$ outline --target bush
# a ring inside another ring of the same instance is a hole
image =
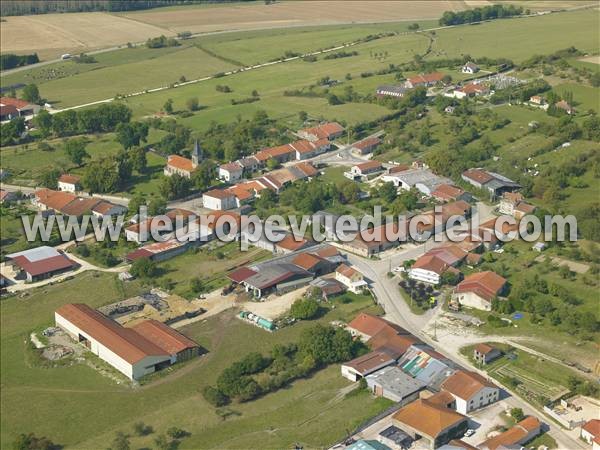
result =
[[[290,314],[296,319],[305,320],[311,319],[317,316],[320,308],[318,303],[315,299],[311,298],[305,299],[299,299],[294,302],[290,310]]]
[[[215,407],[225,406],[229,402],[229,398],[219,390],[216,388],[211,386],[207,386],[202,389],[202,394],[205,400]]]
[[[520,408],[512,408],[510,411],[510,415],[518,422],[519,422],[525,418],[525,416],[522,409]]]

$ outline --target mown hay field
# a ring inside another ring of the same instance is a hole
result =
[[[153,25],[105,13],[97,12],[91,13],[50,14],[26,16],[12,16],[4,17],[0,31],[1,53],[11,53],[24,54],[37,52],[41,59],[57,59],[65,52],[75,53],[121,45],[131,42],[140,41],[163,34],[172,35],[170,31],[159,28]]]

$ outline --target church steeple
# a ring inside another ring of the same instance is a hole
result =
[[[199,143],[197,139],[196,139],[194,143],[194,147],[191,156],[193,166],[196,167],[202,159],[202,151]]]

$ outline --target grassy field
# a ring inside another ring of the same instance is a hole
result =
[[[112,275],[87,272],[73,280],[33,290],[25,299],[14,297],[5,299],[0,303],[2,364],[0,377],[2,382],[1,447],[7,449],[17,433],[32,431],[50,438],[55,442],[74,448],[105,448],[119,429],[131,435],[133,423],[142,421],[154,427],[155,434],[145,438],[131,438],[134,448],[152,446],[152,439],[172,425],[191,431],[192,436],[182,442],[181,448],[258,448],[285,448],[297,442],[309,447],[317,447],[331,443],[344,436],[345,432],[388,406],[388,401],[376,400],[367,394],[346,397],[339,391],[349,385],[339,374],[339,367],[333,366],[317,373],[309,379],[295,382],[290,387],[247,404],[233,404],[229,408],[237,414],[223,421],[203,399],[199,392],[203,385],[214,383],[219,372],[249,351],[267,352],[277,343],[292,343],[311,322],[303,322],[271,334],[235,319],[233,310],[186,327],[182,331],[205,347],[210,352],[199,360],[139,389],[132,389],[117,385],[87,366],[79,365],[50,369],[45,369],[27,364],[23,350],[25,337],[31,330],[52,324],[54,309],[67,302],[83,302],[95,307],[142,293],[138,283],[117,283]],[[372,301],[366,297],[357,297],[353,303],[340,304],[319,320],[324,323],[337,319],[347,320],[364,308],[373,308]],[[85,420],[93,410],[94,421]]]
[[[575,375],[574,371],[561,365],[548,361],[521,350],[503,344],[493,343],[491,344],[503,351],[506,355],[481,368],[487,371],[490,376],[507,385],[512,387],[522,396],[540,407],[544,406],[546,401],[559,395],[567,390],[569,376]],[[461,348],[461,353],[471,358],[473,351],[473,346]],[[506,357],[507,353],[515,355],[514,360]],[[518,388],[512,380],[519,380]]]
[[[231,242],[220,247],[206,246],[197,251],[192,250],[178,257],[159,264],[162,274],[155,281],[159,284],[168,279],[174,283],[173,293],[189,298],[197,297],[190,290],[189,281],[194,278],[201,278],[205,284],[205,292],[220,288],[229,282],[225,275],[235,268],[250,262],[270,257],[272,253],[252,247],[247,251],[240,251],[238,242]]]
[[[600,88],[573,83],[564,83],[553,87],[553,90],[560,94],[564,94],[566,92],[571,92],[573,95],[573,101],[575,109],[581,113],[587,112],[589,109],[596,111],[596,113],[600,112]]]

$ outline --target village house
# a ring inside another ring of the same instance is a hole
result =
[[[473,357],[476,362],[482,365],[485,365],[497,359],[502,356],[502,352],[498,349],[494,347],[484,343],[476,344],[473,351]]]
[[[376,95],[381,98],[382,97],[394,97],[399,98],[403,97],[406,93],[408,89],[404,86],[400,85],[383,85],[376,88]]]
[[[490,311],[492,306],[492,300],[502,294],[507,284],[506,279],[495,273],[490,271],[475,273],[467,276],[463,281],[456,286],[452,295],[452,301],[464,306],[482,310]]]
[[[323,138],[315,141],[303,140],[299,140],[289,144],[295,152],[295,158],[298,160],[303,160],[312,158],[329,150],[331,144],[327,138]]]
[[[127,211],[127,207],[120,205],[114,204],[107,201],[101,200],[94,206],[91,209],[92,214],[98,217],[111,217],[115,216],[124,215]]]
[[[499,400],[500,389],[477,373],[463,370],[458,370],[444,381],[441,386],[443,390],[449,392],[454,397],[456,411],[462,414],[467,414],[474,410],[484,407]]]
[[[468,428],[468,419],[467,417],[448,408],[426,399],[418,399],[402,408],[392,415],[392,423],[409,434],[414,439],[421,438],[426,442],[431,450],[435,449],[445,444],[454,439],[458,439],[462,437]]]
[[[404,86],[410,89],[423,86],[424,87],[429,87],[441,82],[445,74],[438,72],[432,72],[434,73],[422,74],[418,75],[408,78]]]
[[[542,106],[546,104],[546,103],[545,99],[542,96],[536,95],[530,97],[529,102],[532,104]]]
[[[41,108],[39,105],[31,104],[23,100],[10,97],[0,97],[0,121],[7,121],[19,117],[23,117],[37,114]]]
[[[453,185],[444,183],[438,185],[431,193],[431,197],[440,202],[459,201],[471,201],[471,196],[462,189]]]
[[[580,436],[584,441],[593,446],[593,450],[595,450],[597,446],[600,446],[600,419],[591,419],[584,424],[581,428],[581,432]]]
[[[343,135],[345,130],[339,123],[335,122],[329,122],[318,125],[318,126],[300,130],[296,133],[300,138],[305,139],[312,142],[321,140],[326,139],[330,141]]]
[[[515,191],[521,188],[519,184],[499,174],[479,168],[466,170],[461,176],[463,180],[477,188],[487,190],[491,196],[495,198],[501,195],[505,192],[510,192]]]
[[[224,210],[233,209],[237,207],[236,200],[236,196],[228,190],[214,189],[203,193],[202,198],[203,206],[208,209],[215,210]]]
[[[474,63],[470,61],[463,65],[462,69],[462,73],[470,74],[474,74],[479,71],[479,67]]]
[[[144,376],[175,364],[192,358],[201,352],[198,344],[161,322],[154,320],[145,320],[130,328],[124,327],[96,310],[84,304],[65,304],[55,311],[55,323],[77,342],[83,344],[93,353],[132,380],[137,380]]]
[[[409,271],[409,278],[426,283],[434,285],[440,284],[442,274],[448,270],[450,266],[445,263],[438,257],[431,255],[424,255],[419,257],[411,267]]]
[[[236,162],[231,162],[219,166],[218,173],[218,178],[229,183],[234,183],[242,178],[243,170],[242,166]]]
[[[337,280],[344,284],[348,289],[350,291],[354,293],[360,293],[367,287],[367,283],[364,279],[362,274],[354,268],[349,266],[345,264],[341,264],[336,270],[335,276]]]
[[[280,146],[264,148],[252,156],[259,162],[257,163],[262,166],[266,165],[267,161],[272,159],[281,164],[295,159],[295,150],[288,144],[280,145]]]
[[[5,189],[0,189],[0,204],[5,204],[5,205],[13,202],[17,200],[18,196],[17,192],[4,190]]]
[[[533,439],[541,433],[541,424],[539,420],[533,416],[529,416],[519,422],[508,430],[485,441],[477,445],[477,448],[481,450],[496,450],[514,448],[522,448],[522,446]]]
[[[77,192],[81,190],[81,179],[79,176],[68,174],[62,174],[58,179],[58,190],[61,191],[69,192],[73,193]]]
[[[353,144],[351,149],[353,153],[361,155],[365,155],[373,152],[381,143],[381,139],[377,137],[373,136],[364,139]]]
[[[25,278],[28,283],[39,281],[72,270],[78,265],[61,252],[52,247],[46,246],[42,246],[27,250],[6,255],[6,265],[12,269],[15,273],[15,279]]]
[[[360,313],[347,325],[347,329],[353,336],[358,337],[365,342],[373,338],[383,331],[387,333],[407,335],[410,334],[405,330],[397,325],[381,317],[366,313]]]
[[[385,352],[381,351],[373,351],[371,352],[344,363],[341,366],[341,375],[353,382],[357,381],[371,374],[384,367],[390,366],[396,362],[395,359]]]
[[[348,178],[354,180],[364,180],[370,175],[383,171],[384,169],[381,163],[377,161],[369,161],[352,166],[349,172],[345,172],[344,175]]]
[[[510,215],[518,219],[522,219],[525,215],[535,213],[536,207],[526,202],[521,194],[517,192],[505,192],[500,201],[499,208],[499,212],[503,214]]]
[[[558,101],[560,102],[555,103],[555,107],[562,110],[568,114],[568,115],[572,115],[575,111],[573,107],[566,101],[564,100]]]

